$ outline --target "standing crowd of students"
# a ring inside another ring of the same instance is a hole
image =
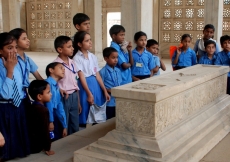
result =
[[[52,155],[55,153],[51,149],[51,142],[76,132],[79,130],[79,126],[86,127],[89,109],[92,104],[101,105],[107,102],[106,112],[107,120],[115,116],[116,100],[111,94],[111,89],[115,87],[143,79],[160,75],[160,68],[165,71],[166,69],[165,65],[158,55],[159,45],[157,41],[153,39],[147,39],[147,35],[142,30],[134,34],[134,41],[136,46],[132,51],[132,43],[125,40],[125,28],[121,25],[113,25],[109,30],[112,40],[111,45],[103,50],[103,56],[106,64],[103,68],[99,69],[97,58],[94,54],[90,52],[93,46],[89,32],[90,26],[90,18],[86,15],[82,13],[77,13],[73,18],[73,24],[78,31],[72,38],[65,36],[58,36],[54,42],[54,47],[58,54],[57,58],[51,63],[47,65],[46,70],[47,79],[43,79],[37,70],[38,68],[34,61],[25,54],[25,50],[29,48],[30,43],[25,30],[18,28],[0,34],[0,55],[1,53],[0,66],[1,70],[0,77],[0,162],[18,157],[24,157],[32,153],[37,153],[43,151],[48,155]],[[181,46],[177,48],[172,59],[172,65],[176,70],[195,65],[197,62],[201,64],[221,65],[230,66],[230,37],[226,35],[221,37],[220,42],[224,51],[220,52],[218,45],[213,38],[215,29],[213,25],[207,24],[203,31],[204,36],[201,40],[197,40],[194,50],[190,49],[191,37],[189,34],[184,34],[181,39]],[[36,79],[29,83],[29,73],[32,73]]]

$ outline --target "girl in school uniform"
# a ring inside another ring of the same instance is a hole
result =
[[[0,152],[0,161],[12,159],[18,157],[24,157],[30,153],[30,149],[29,140],[26,121],[25,113],[25,109],[24,102],[21,102],[24,98],[25,91],[23,89],[23,80],[18,62],[16,52],[17,54],[17,46],[16,39],[10,34],[5,32],[0,34],[0,52],[1,56],[0,63],[0,67],[1,71],[0,76],[0,131],[5,139],[5,145],[1,148]]]
[[[192,39],[190,35],[188,34],[183,34],[181,38],[181,42],[182,46],[178,47],[174,54],[172,58],[172,64],[175,70],[177,70],[191,66],[195,65],[196,63],[196,55],[194,51],[189,47]]]
[[[152,56],[150,52],[147,51],[145,47],[146,47],[147,41],[147,37],[146,33],[140,31],[134,34],[134,40],[137,46],[136,47],[132,52],[133,59],[134,65],[133,65],[131,70],[132,74],[132,77],[133,81],[137,81],[143,79],[148,78],[153,75],[152,71],[156,66]]]
[[[84,31],[80,31],[75,34],[74,39],[74,54],[73,59],[76,63],[77,68],[77,72],[79,77],[78,85],[80,90],[80,101],[82,108],[82,112],[79,116],[79,123],[81,126],[85,126],[88,117],[89,109],[90,105],[95,104],[100,106],[104,104],[105,100],[110,100],[110,97],[104,85],[100,75],[99,72],[99,68],[97,58],[94,54],[90,53],[89,51],[92,47],[92,42],[89,33],[88,33]]]

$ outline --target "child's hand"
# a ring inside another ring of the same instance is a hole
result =
[[[179,56],[181,53],[181,47],[177,47],[177,55]]]
[[[126,48],[127,48],[128,51],[131,51],[132,49],[132,45],[130,41],[129,43]]]
[[[62,136],[65,137],[67,136],[67,129],[65,127],[63,130]]]
[[[67,98],[68,100],[69,94],[67,92],[67,91],[60,89],[60,92],[63,98],[64,96],[66,100]]]
[[[90,94],[89,96],[88,94],[87,101],[88,102],[90,106],[94,103],[94,98],[92,94]]]
[[[56,154],[55,153],[55,152],[51,150],[47,151],[44,152],[48,155],[48,156]]]
[[[82,110],[81,104],[78,104],[78,112],[79,114],[83,111]]]
[[[14,68],[18,61],[17,59],[17,55],[12,53],[11,51],[8,55],[6,61],[4,57],[2,57],[3,63],[5,67],[7,70],[8,71],[13,72]]]
[[[106,101],[110,101],[110,96],[107,92],[106,90],[104,94],[106,98]]]
[[[54,129],[54,125],[52,121],[49,125],[49,131],[53,131]]]
[[[0,133],[0,147],[4,146],[5,142],[3,135]]]

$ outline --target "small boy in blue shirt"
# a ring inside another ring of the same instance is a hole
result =
[[[216,59],[214,63],[216,65],[230,66],[230,37],[229,35],[225,35],[220,38],[221,47],[223,48],[223,51],[219,52],[216,57]],[[230,94],[230,71],[228,74],[227,89],[227,94]]]
[[[199,60],[199,64],[205,64],[214,65],[214,62],[216,58],[216,54],[215,56],[214,54],[216,50],[216,43],[214,41],[210,40],[209,40],[204,43],[204,44],[206,52]]]
[[[106,62],[106,64],[99,72],[106,88],[111,97],[109,102],[107,102],[106,112],[107,118],[108,119],[115,117],[115,112],[116,102],[114,97],[112,96],[111,95],[111,88],[115,87],[120,86],[122,81],[121,74],[120,70],[116,67],[116,65],[118,62],[118,53],[116,49],[112,47],[108,47],[103,50],[103,55],[104,59]]]
[[[60,90],[58,86],[58,81],[62,79],[64,77],[65,73],[65,69],[63,65],[61,63],[57,62],[54,62],[47,65],[46,70],[46,74],[48,78],[45,80],[49,83],[52,96],[51,100],[45,104],[49,111],[49,118],[50,122],[49,129],[51,131],[53,131],[55,136],[53,140],[57,140],[67,135],[67,129],[66,116],[63,105]]]
[[[159,44],[156,40],[152,39],[149,39],[147,42],[146,49],[152,54],[154,61],[156,65],[156,66],[153,70],[153,76],[160,75],[160,67],[164,72],[166,69],[166,67],[162,60],[163,59],[160,59],[158,54],[159,50]]]
[[[123,26],[119,25],[114,25],[110,28],[109,32],[112,39],[112,41],[110,47],[112,47],[116,49],[118,53],[118,62],[116,66],[116,67],[120,69],[122,78],[122,82],[121,85],[122,85],[133,82],[132,81],[131,70],[131,68],[133,65],[132,50],[131,52],[132,48],[131,42],[129,42],[125,50],[124,44],[128,43],[125,40],[125,29]]]

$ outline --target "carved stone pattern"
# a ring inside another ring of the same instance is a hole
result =
[[[178,6],[182,5],[182,0],[175,0],[175,5]]]
[[[71,9],[71,3],[70,2],[66,2],[65,5],[66,10],[67,9]]]
[[[194,0],[187,0],[187,1],[186,5],[194,5]]]
[[[56,31],[52,31],[51,34],[52,38],[56,38]]]
[[[63,12],[57,12],[57,17],[58,19],[62,19],[63,17]]]
[[[163,23],[163,30],[171,30],[171,22],[167,21]]]
[[[164,86],[166,85],[149,84],[150,83],[142,83],[132,86],[133,89],[137,89],[150,90],[154,90]]]
[[[64,4],[61,2],[57,5],[58,9],[63,9]]]
[[[31,22],[31,27],[32,29],[36,28],[36,23],[35,22]]]
[[[164,18],[170,18],[171,16],[171,10],[169,9],[165,9],[164,12]]]
[[[35,10],[35,8],[34,4],[31,4],[30,8],[31,10]]]
[[[36,37],[36,31],[31,31],[31,37],[35,39]]]
[[[201,18],[205,17],[204,16],[204,9],[198,9],[197,12],[197,16]]]
[[[50,18],[52,19],[56,19],[56,12],[55,14],[54,12],[50,14]]]
[[[198,5],[203,6],[204,6],[204,0],[198,0]]]
[[[122,131],[128,131],[137,134],[145,134],[154,135],[155,131],[154,126],[154,117],[153,119],[154,113],[154,106],[152,103],[137,101],[133,101],[117,99],[116,102],[116,108],[118,113],[116,116],[116,121],[117,119],[116,125],[116,129]],[[140,110],[141,108],[141,112]]]
[[[37,28],[41,29],[42,27],[42,22],[38,22],[37,24]]]
[[[58,22],[58,28],[63,28],[63,22]]]
[[[218,97],[224,94],[225,94],[227,81],[225,76],[224,75],[212,80],[211,80],[191,89],[177,95],[173,96],[169,98],[156,103],[155,105],[156,129],[156,134],[163,132],[165,128],[169,127],[188,117],[193,114],[199,110],[204,106],[210,103],[216,99]]]
[[[41,10],[41,4],[37,4],[37,10]]]
[[[49,19],[49,16],[50,18],[49,12],[44,12],[44,18],[45,20]]]
[[[65,12],[65,17],[66,19],[70,19],[71,17],[71,12]]]
[[[230,29],[230,22],[226,21],[223,21],[223,31],[229,31]]]
[[[42,13],[38,12],[37,15],[37,20],[42,20]]]
[[[43,24],[45,29],[48,29],[49,27],[49,22],[44,22]]]
[[[47,38],[45,39],[49,38],[49,31],[45,31],[44,36],[44,38]]]
[[[182,30],[182,22],[178,21],[174,22],[174,30]]]
[[[56,27],[56,22],[51,22],[50,25],[51,29],[55,29]]]
[[[193,30],[193,22],[191,21],[187,21],[185,24],[185,29],[188,30]]]
[[[58,31],[58,36],[63,35],[64,35],[64,32],[62,31]]]
[[[50,9],[55,10],[56,8],[56,4],[55,3],[51,3],[50,8]]]
[[[204,34],[197,34],[197,39],[202,39],[203,35]]]
[[[180,42],[181,40],[181,34],[174,34],[174,42]]]
[[[230,0],[224,0],[224,5],[229,5],[230,4]]]
[[[164,0],[164,6],[171,6],[171,0]]]
[[[175,9],[175,17],[177,18],[181,18],[182,16],[182,9]]]
[[[204,21],[198,21],[197,24],[197,30],[203,30],[204,26]]]
[[[43,32],[42,31],[38,31],[37,34],[37,35],[38,38],[42,38],[43,34]]]
[[[49,8],[49,4],[48,3],[44,3],[44,10],[48,10]]]
[[[70,29],[71,27],[71,22],[65,22],[65,27],[66,29]]]
[[[230,8],[224,8],[223,13],[223,17],[230,17]]]
[[[186,11],[186,18],[193,18],[194,16],[194,9],[188,9],[184,10]]]
[[[164,33],[163,36],[163,42],[170,42],[170,34],[168,33]]]
[[[71,31],[66,31],[65,34],[66,36],[71,37],[72,35],[71,36]]]
[[[31,13],[31,20],[35,20],[36,17],[34,13]]]

